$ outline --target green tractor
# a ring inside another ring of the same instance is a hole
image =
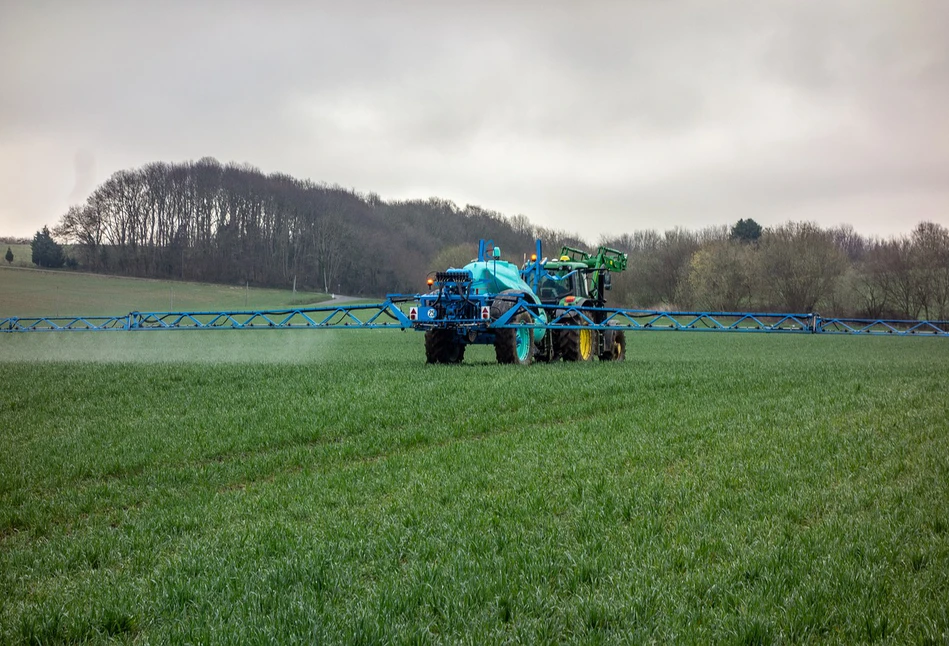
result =
[[[606,307],[605,292],[611,289],[611,273],[626,270],[627,255],[615,249],[600,247],[595,254],[564,246],[556,259],[526,264],[523,273],[542,304],[549,306],[562,306],[550,312],[550,320],[564,326],[572,326],[563,329],[555,328],[538,344],[535,359],[542,361],[564,360],[569,361],[590,361],[594,355],[605,361],[623,361],[627,350],[625,334],[622,330],[588,328],[587,317],[599,326],[610,313],[596,309]],[[585,311],[585,317],[576,312],[571,313],[569,308],[595,308]]]

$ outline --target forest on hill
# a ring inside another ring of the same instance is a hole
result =
[[[198,161],[172,164],[159,162],[116,173],[92,192],[85,203],[71,207],[53,231],[56,237],[73,245],[73,258],[83,269],[127,275],[284,287],[296,286],[350,294],[377,295],[393,291],[418,291],[436,255],[446,247],[470,243],[473,249],[481,237],[492,239],[504,249],[530,249],[534,230],[525,223],[471,205],[461,208],[446,200],[384,201],[377,196],[294,178],[280,173],[265,175],[256,168],[204,158]]]
[[[462,207],[443,199],[395,201],[277,173],[265,174],[251,166],[206,159],[181,163],[158,162],[116,173],[94,190],[85,203],[70,207],[53,230],[53,236],[68,245],[68,265],[89,271],[146,277],[307,289],[367,296],[420,291],[428,272],[464,263],[475,254],[479,238],[492,239],[511,261],[519,262],[540,237],[549,256],[563,245],[592,246],[568,232],[534,226],[524,215],[508,216],[476,206]],[[823,228],[807,222],[762,229],[752,219],[737,222],[696,231],[680,229],[619,232],[596,242],[630,253],[629,270],[615,277],[612,303],[625,306],[727,310],[819,311],[825,314],[949,319],[949,229],[924,221],[906,235],[887,239],[867,238],[850,227]]]

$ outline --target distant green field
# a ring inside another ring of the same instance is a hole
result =
[[[627,363],[539,364],[524,369],[495,365],[490,348],[472,348],[462,366],[426,366],[420,333],[384,331],[217,331],[0,334],[0,638],[3,643],[119,642],[124,643],[801,643],[947,643],[949,635],[949,340],[643,332],[630,334]]]
[[[0,266],[25,267],[33,267],[32,258],[32,248],[30,244],[0,244]],[[13,262],[8,265],[5,259],[5,255],[8,248],[13,252],[14,258]]]
[[[48,271],[0,267],[0,317],[13,316],[126,314],[131,311],[214,310],[285,307],[319,302],[329,298],[325,294],[287,290],[250,288],[245,287],[118,277],[63,271]]]

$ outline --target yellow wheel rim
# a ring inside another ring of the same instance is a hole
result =
[[[587,360],[591,358],[593,353],[593,330],[580,330],[579,335],[580,356],[581,360]]]

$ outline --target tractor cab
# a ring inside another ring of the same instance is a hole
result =
[[[595,254],[566,246],[562,247],[559,256],[553,259],[536,260],[540,255],[540,244],[538,240],[537,253],[531,256],[531,263],[525,263],[522,273],[527,281],[535,287],[535,292],[543,304],[569,304],[573,306],[592,306],[603,307],[605,303],[605,292],[611,288],[611,272],[626,270],[627,255],[617,250],[601,246]]]
[[[557,304],[570,295],[577,298],[589,298],[589,288],[587,280],[587,272],[583,271],[586,267],[577,263],[554,261],[546,263],[544,267],[546,271],[539,277],[537,294],[543,304]]]

